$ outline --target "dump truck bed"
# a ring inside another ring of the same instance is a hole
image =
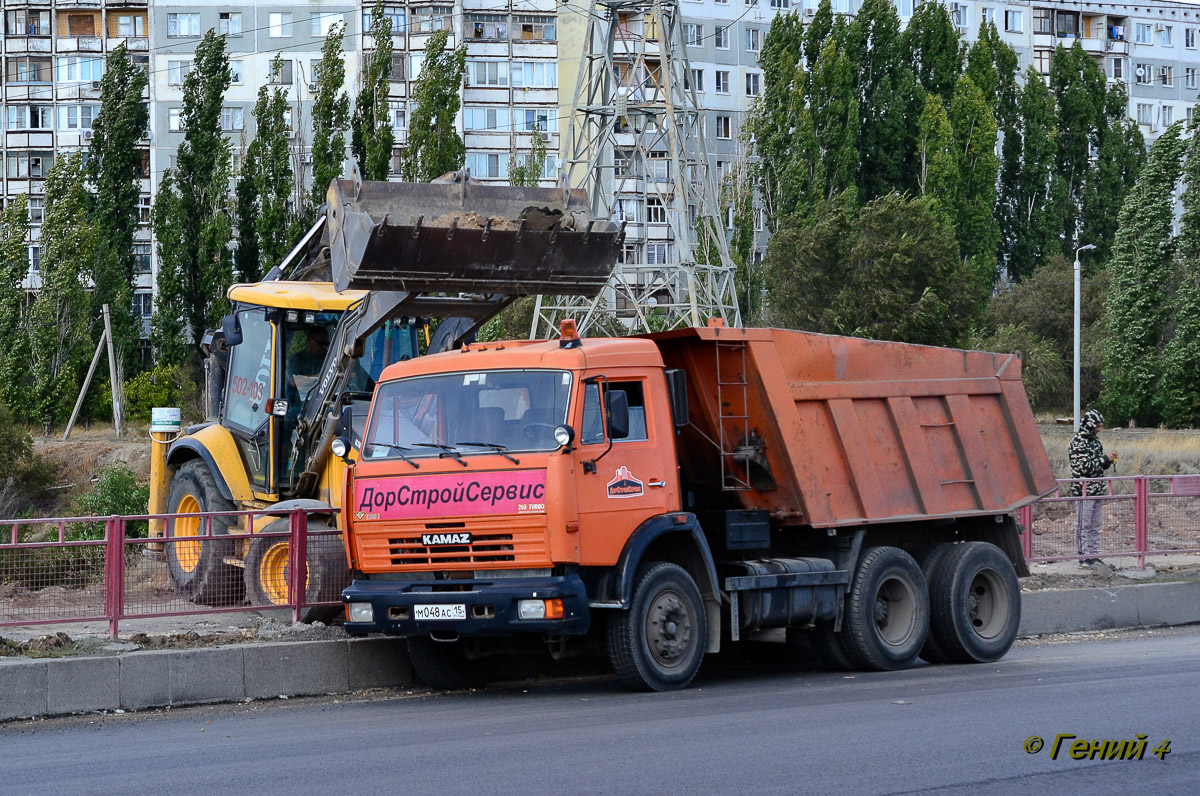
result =
[[[958,350],[773,329],[716,328],[679,330],[650,336],[659,344],[667,366],[687,372],[690,424],[680,435],[680,462],[697,491],[724,494],[726,503],[770,511],[774,525],[805,525],[822,528],[1011,512],[1053,489],[1055,481],[1021,381],[1021,361],[1017,355]]]

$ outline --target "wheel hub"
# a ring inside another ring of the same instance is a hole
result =
[[[665,590],[656,596],[649,606],[646,622],[646,636],[650,652],[659,664],[667,667],[679,665],[687,656],[692,646],[694,622],[686,603],[680,594],[672,590]]]

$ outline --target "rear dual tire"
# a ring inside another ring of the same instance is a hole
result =
[[[929,662],[978,663],[997,661],[1008,652],[1016,638],[1021,616],[1020,586],[1012,563],[997,546],[983,542],[941,545],[945,549],[936,557],[930,569],[930,597],[932,621],[930,636],[933,645],[921,653]]]

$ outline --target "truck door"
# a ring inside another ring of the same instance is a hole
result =
[[[258,308],[237,313],[243,340],[231,349],[224,413],[224,425],[233,435],[244,463],[252,488],[258,493],[272,493],[274,488],[273,470],[272,419],[266,409],[266,400],[272,396],[275,326],[267,317],[264,309]]]
[[[672,430],[664,387],[649,370],[645,375],[617,375],[585,383],[584,402],[579,425],[579,463],[576,467],[577,500],[580,519],[580,563],[587,565],[610,565],[616,562],[630,534],[646,519],[679,508],[679,487]],[[603,394],[608,390],[624,392],[629,406],[629,434],[624,438],[610,439],[602,415]]]

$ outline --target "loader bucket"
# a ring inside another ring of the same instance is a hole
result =
[[[461,179],[457,182],[413,183],[335,181],[328,192],[328,234],[333,282],[337,290],[356,289],[420,292],[525,295],[541,294],[595,296],[607,283],[616,262],[623,234],[621,226],[609,220],[592,220],[583,191],[489,185]]]

